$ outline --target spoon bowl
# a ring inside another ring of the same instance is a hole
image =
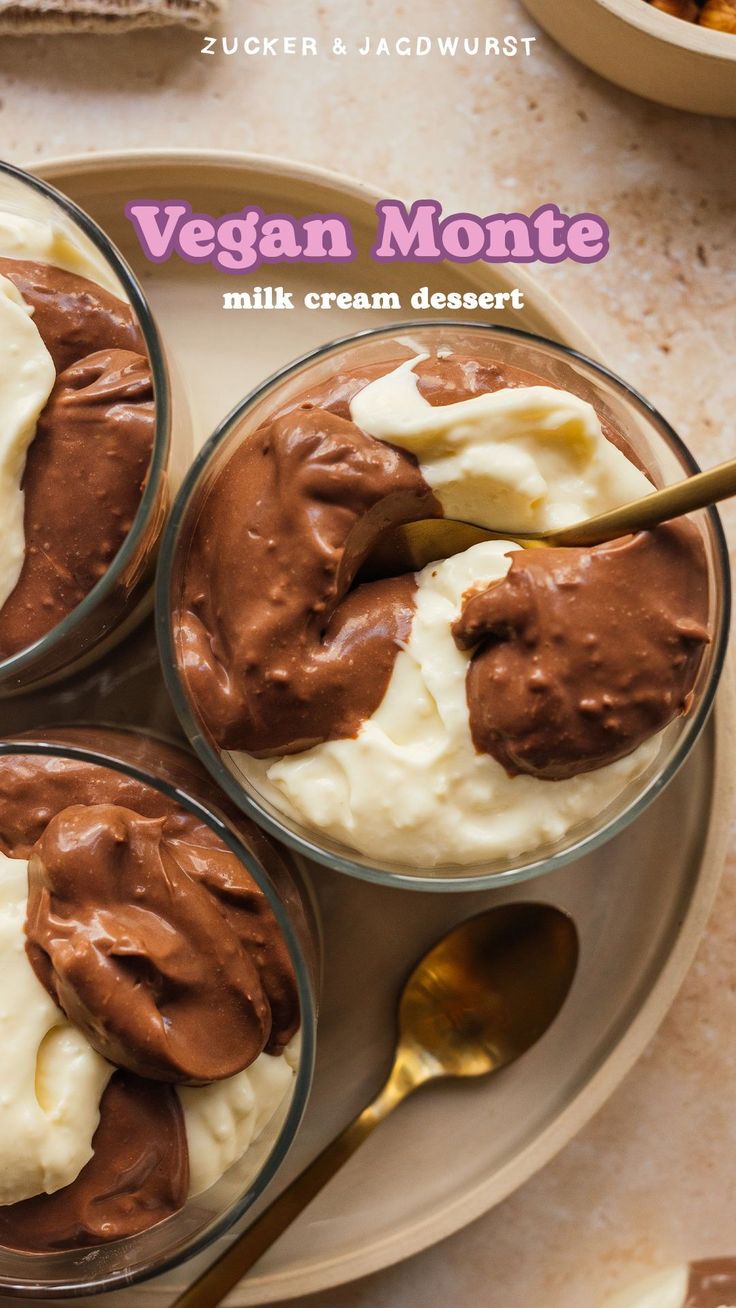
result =
[[[477,1076],[494,1072],[514,1061],[537,1042],[560,1011],[572,983],[578,960],[577,932],[571,919],[551,905],[522,903],[494,908],[462,923],[441,940],[418,964],[406,983],[399,1006],[400,1050],[407,1047],[423,1057],[435,1076]]]

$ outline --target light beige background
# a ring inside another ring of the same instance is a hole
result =
[[[226,30],[243,34],[316,34],[328,51],[332,38],[429,33],[539,35],[531,59],[360,59],[354,55],[298,59],[202,58],[197,35],[168,32],[109,38],[82,37],[6,40],[0,49],[0,150],[17,163],[63,153],[138,146],[204,146],[269,152],[342,169],[407,197],[436,195],[448,209],[529,211],[551,199],[565,209],[597,209],[612,225],[612,253],[601,265],[540,268],[538,275],[600,344],[610,365],[652,398],[707,464],[736,453],[736,124],[695,118],[636,100],[576,66],[537,31],[515,0],[461,0],[453,4],[298,0],[278,6],[258,0],[234,0]],[[430,1301],[448,1308],[594,1308],[605,1291],[647,1268],[681,1257],[736,1252],[736,872],[732,862],[694,968],[671,1015],[641,1062],[595,1121],[550,1166],[501,1207],[429,1252],[361,1283],[299,1302],[306,1308],[415,1308]],[[726,513],[732,537],[736,516]]]

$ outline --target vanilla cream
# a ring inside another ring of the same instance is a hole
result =
[[[123,288],[113,273],[104,257],[94,244],[76,230],[73,237],[58,222],[33,218],[0,210],[0,256],[14,259],[45,263],[90,280],[119,298],[126,299]]]
[[[448,517],[464,519],[501,531],[532,531],[565,526],[617,506],[652,490],[651,483],[604,435],[593,406],[570,392],[546,386],[510,387],[447,405],[432,405],[420,394],[414,369],[424,356],[417,356],[363,388],[351,401],[351,419],[367,434],[407,449],[417,457],[423,474]]]
[[[91,1049],[85,1037],[66,1019],[37,978],[26,955],[24,927],[27,895],[27,862],[0,856],[0,1045],[3,1055],[0,1071],[0,1204],[10,1204],[42,1192],[51,1193],[72,1182],[92,1155],[92,1141],[99,1119],[99,1102],[114,1068]]]
[[[207,1189],[257,1141],[293,1088],[295,1070],[298,1062],[300,1038],[297,1033],[282,1055],[274,1056],[263,1053],[248,1068],[232,1077],[203,1087],[179,1087],[178,1093],[184,1112],[190,1167],[190,1195],[196,1195]]]
[[[0,598],[0,608],[15,588],[21,573],[25,555],[24,500],[22,480],[28,448],[35,435],[38,418],[45,406],[55,381],[55,369],[50,355],[33,320],[31,311],[11,281],[0,275],[0,410],[3,416],[0,438]]]

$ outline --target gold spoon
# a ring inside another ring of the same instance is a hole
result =
[[[409,977],[401,997],[398,1016],[399,1034],[392,1071],[378,1095],[265,1210],[261,1216],[174,1303],[171,1308],[214,1308],[296,1218],[370,1134],[409,1095],[424,1083],[441,1078],[482,1076],[507,1066],[534,1045],[558,1015],[571,986],[578,960],[578,936],[571,918],[548,904],[520,903],[489,909],[452,930],[427,953]]]
[[[496,531],[470,523],[446,518],[425,519],[389,529],[378,540],[360,571],[361,579],[418,570],[435,560],[449,557],[485,540],[509,540],[527,548],[546,546],[589,546],[613,540],[703,508],[736,494],[736,458],[718,466],[651,493],[623,506],[564,528],[533,532]]]

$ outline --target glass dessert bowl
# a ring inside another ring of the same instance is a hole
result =
[[[305,1105],[313,1070],[319,942],[312,901],[291,857],[220,796],[196,760],[176,746],[126,731],[89,727],[38,731],[0,742],[0,951],[14,1006],[3,1007],[3,1027],[13,1089],[0,1106],[5,1121],[0,1213],[0,1290],[25,1297],[53,1299],[114,1289],[160,1273],[206,1247],[244,1213],[268,1185],[294,1139]]]
[[[169,477],[180,448],[183,462],[189,446],[184,407],[177,396],[174,434],[168,370],[158,332],[140,287],[120,255],[92,220],[49,186],[7,164],[0,164],[0,331],[6,363],[0,374],[5,430],[0,447],[0,515],[6,525],[0,545],[0,698],[36,689],[91,662],[125,634],[150,606],[157,551],[170,499]]]
[[[182,725],[209,771],[242,810],[304,855],[364,879],[436,890],[502,885],[552,870],[610,838],[649,804],[683,762],[708,717],[723,662],[729,617],[729,575],[723,535],[716,511],[594,550],[517,550],[509,542],[486,542],[411,576],[354,579],[385,525],[445,514],[521,534],[590,517],[698,469],[690,453],[664,419],[623,381],[566,347],[520,332],[483,325],[433,322],[372,331],[326,346],[273,376],[224,420],[189,471],[166,531],[158,582],[157,625],[164,672]]]

